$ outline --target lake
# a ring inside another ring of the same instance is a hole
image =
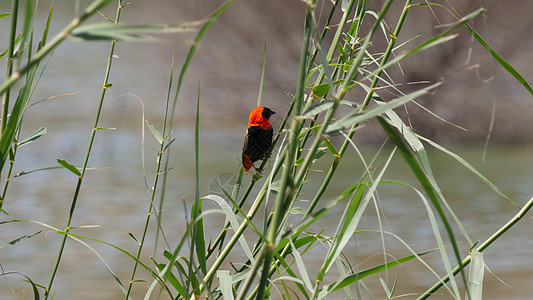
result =
[[[98,227],[72,229],[74,233],[110,242],[134,253],[137,244],[127,233],[140,237],[148,207],[149,191],[144,187],[139,129],[118,126],[116,130],[103,132],[98,137],[90,165],[102,169],[88,170],[73,221],[74,226],[98,225]],[[449,157],[436,151],[429,151],[434,172],[443,193],[473,241],[483,241],[515,215],[517,210],[466,169]],[[12,179],[4,207],[12,216],[1,219],[27,219],[40,221],[61,228],[65,224],[77,177],[66,170],[50,170],[33,173]],[[522,299],[533,292],[529,279],[533,276],[533,263],[529,258],[533,246],[531,217],[527,216],[485,252],[485,261],[492,274],[485,273],[484,299]],[[378,189],[376,206],[370,204],[358,229],[379,230],[378,213],[384,230],[395,234],[418,252],[437,247],[423,203],[412,189],[394,184],[382,184]],[[82,299],[90,294],[92,298],[121,299],[123,294],[99,258],[83,245],[69,239],[55,284],[57,299],[75,298]],[[532,195],[531,184],[533,159],[528,146],[501,147],[490,146],[485,163],[481,162],[481,148],[450,148],[465,158],[518,204],[524,204]],[[163,218],[165,236],[171,247],[176,245],[184,230],[183,200],[189,207],[194,195],[194,155],[190,129],[175,130],[181,141],[172,151],[172,159]],[[38,283],[47,284],[61,236],[46,228],[41,234],[0,251],[0,260],[5,271],[19,271]],[[217,178],[230,180],[238,172],[241,137],[240,130],[231,128],[218,132],[223,139],[212,138],[217,132],[201,135],[201,194],[206,195],[216,190],[213,180]],[[65,128],[53,128],[41,140],[20,149],[15,173],[38,167],[54,166],[56,155],[78,164],[80,149],[63,149],[64,145],[83,145],[83,135]],[[344,252],[361,270],[383,261],[383,248],[392,258],[410,254],[395,237],[384,235],[384,247],[379,233],[358,233]],[[398,271],[398,293],[420,293],[437,280],[418,262],[413,261],[400,268],[394,268],[389,271],[387,280],[392,283]],[[360,178],[363,168],[354,151],[348,151],[324,198],[328,201]],[[132,260],[113,248],[94,242],[88,242],[107,262],[123,282],[127,282],[132,268]],[[2,278],[0,289],[4,299],[29,298],[31,293],[28,285],[15,276]],[[383,179],[387,180],[414,183],[413,176],[397,152]],[[3,224],[3,242],[44,229],[34,223]],[[152,183],[155,160],[155,139],[146,136],[146,174],[148,185]],[[338,205],[313,229],[332,233],[342,212],[342,205]],[[162,262],[161,251],[169,248],[161,239],[157,252],[153,253],[154,222],[142,259],[149,264],[149,257],[154,256]],[[319,246],[308,253],[310,275],[320,266],[325,250]],[[206,219],[207,231],[216,236],[224,222],[224,217],[215,214]],[[137,274],[150,282],[136,284],[136,298],[140,298],[151,281],[143,270]],[[438,253],[423,258],[439,272],[443,272]],[[378,296],[382,290],[375,276],[364,281]],[[468,253],[468,246],[455,225],[455,235],[461,243],[462,255]],[[302,201],[311,198],[316,187],[310,186],[303,190]],[[313,169],[319,170],[327,166],[331,158],[326,156]],[[373,156],[375,148],[364,148],[363,153],[368,160]],[[378,170],[384,164],[388,150],[378,157]],[[235,253],[229,260],[241,262],[240,253]],[[310,178],[319,180],[323,175],[316,170]],[[253,234],[246,234],[252,242],[255,238]],[[206,203],[206,209],[217,207]],[[55,138],[54,130],[62,131]]]

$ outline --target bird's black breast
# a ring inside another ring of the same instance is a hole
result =
[[[245,136],[246,141],[244,147],[243,152],[250,157],[251,161],[254,162],[264,158],[267,151],[269,151],[272,143],[273,132],[272,128],[265,130],[258,126],[251,126],[247,128],[246,138]]]

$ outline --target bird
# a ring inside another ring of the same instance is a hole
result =
[[[273,128],[269,121],[269,119],[275,112],[270,109],[271,108],[258,106],[250,113],[249,118],[248,126],[245,133],[242,151],[242,164],[246,173],[253,167],[260,175],[262,170],[254,166],[254,163],[259,160],[262,160],[266,157],[270,157],[270,149],[272,144],[273,132]]]

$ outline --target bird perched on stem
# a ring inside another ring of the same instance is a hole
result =
[[[242,154],[242,162],[245,172],[248,172],[250,168],[254,167],[254,168],[259,174],[261,170],[253,165],[256,161],[264,159],[266,157],[270,157],[270,150],[272,143],[273,129],[269,121],[269,119],[275,112],[268,108],[259,106],[257,107],[250,113],[249,118],[248,127],[245,133]]]

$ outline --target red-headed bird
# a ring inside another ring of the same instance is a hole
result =
[[[261,160],[270,155],[270,150],[272,143],[273,129],[269,121],[271,115],[276,113],[269,108],[268,107],[257,107],[250,113],[248,127],[245,133],[242,154],[242,162],[245,172],[248,172],[252,166],[259,173],[262,171],[253,165],[256,161]]]

